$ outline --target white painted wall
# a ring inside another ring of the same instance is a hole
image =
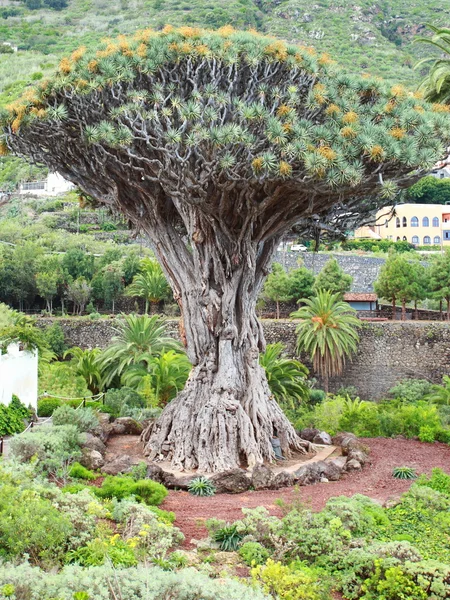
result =
[[[11,402],[12,396],[14,393],[26,407],[31,406],[37,410],[38,384],[38,355],[37,351],[21,351],[18,344],[11,344],[6,354],[0,354],[0,403],[7,405]]]
[[[49,173],[46,179],[41,181],[25,182],[19,186],[19,194],[24,194],[38,196],[56,196],[71,190],[76,187],[70,182],[66,180],[58,173]]]

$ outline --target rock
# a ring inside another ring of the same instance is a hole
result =
[[[355,459],[351,459],[349,460],[348,460],[345,466],[345,470],[348,471],[357,471],[362,469],[362,466],[360,462],[359,462]]]
[[[322,431],[315,435],[314,439],[312,440],[314,444],[332,445],[332,440],[330,435],[326,432]]]
[[[341,471],[343,470],[347,461],[347,457],[345,456],[339,456],[329,461],[327,461],[330,465],[330,463],[335,464],[339,469],[340,467]]]
[[[319,434],[320,433],[320,429],[310,428],[306,428],[297,433],[300,438],[312,442],[315,436]]]
[[[323,477],[324,477],[329,481],[338,481],[341,477],[343,469],[343,466],[341,467],[333,461],[324,461],[321,472]]]
[[[173,474],[163,471],[164,475],[164,478],[162,482],[167,488],[172,489],[177,489],[187,491],[189,487],[190,482],[196,477],[194,476],[182,477],[176,478]]]
[[[104,459],[102,455],[99,451],[86,447],[82,449],[82,455],[79,460],[80,464],[90,470],[97,470],[102,468],[104,464]]]
[[[357,439],[355,435],[351,433],[345,432],[341,432],[332,438],[332,443],[337,446],[342,446],[342,441],[348,438]]]
[[[293,474],[295,479],[299,485],[306,485],[318,483],[322,477],[320,462],[316,462],[305,465],[301,467]]]
[[[111,415],[107,413],[98,413],[97,415],[99,422],[101,426],[109,424],[111,421]]]
[[[363,465],[367,462],[368,458],[367,454],[361,450],[350,448],[350,449],[347,456],[348,460],[353,460],[353,459],[357,461]]]
[[[84,433],[85,439],[83,443],[83,447],[98,451],[102,455],[104,455],[106,451],[106,447],[102,440],[98,437],[89,433]]]
[[[112,430],[111,432],[112,434],[121,435],[125,434],[130,435],[141,435],[143,428],[142,424],[135,420],[130,417],[119,417],[114,421]]]
[[[330,481],[325,477],[323,477],[320,479],[320,483],[327,483]]]
[[[271,469],[264,465],[257,465],[253,470],[252,474],[252,478],[251,482],[253,487],[255,490],[270,489],[273,487],[275,476]]]
[[[102,471],[109,475],[117,475],[121,473],[126,473],[130,471],[133,465],[131,457],[128,455],[121,455],[104,465]]]
[[[153,463],[147,466],[146,478],[151,479],[159,483],[165,484],[165,478],[168,474],[159,466]]]
[[[251,480],[243,470],[237,468],[225,472],[219,473],[211,477],[211,480],[215,486],[217,493],[240,493],[248,490],[251,485]]]
[[[284,487],[290,487],[294,485],[295,481],[293,474],[283,471],[277,474],[276,473],[273,484],[272,489],[278,489]]]

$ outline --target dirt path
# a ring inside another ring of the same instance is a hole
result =
[[[393,496],[399,495],[409,488],[411,481],[396,480],[392,476],[392,469],[397,466],[412,466],[420,473],[429,473],[433,467],[439,467],[450,473],[450,446],[442,443],[431,444],[410,440],[376,438],[363,440],[371,449],[371,464],[365,466],[361,472],[346,475],[339,481],[300,487],[299,491],[302,501],[316,510],[320,510],[330,497],[342,495],[349,496],[356,494],[363,494],[382,502]],[[176,524],[183,532],[186,538],[185,544],[189,547],[191,538],[199,539],[208,535],[203,522],[213,516],[231,522],[242,517],[241,507],[253,508],[264,505],[272,515],[280,515],[280,509],[273,503],[280,498],[288,502],[298,495],[293,496],[294,488],[284,488],[279,490],[269,491],[251,491],[238,495],[221,494],[213,497],[203,498],[194,497],[187,492],[171,491],[161,507],[166,510],[174,511],[176,515]]]
[[[299,495],[303,502],[319,511],[330,497],[342,495],[349,496],[356,494],[363,494],[382,502],[393,496],[398,496],[409,488],[411,481],[396,480],[392,476],[392,469],[397,466],[409,466],[415,468],[418,473],[429,473],[433,467],[439,467],[450,474],[450,446],[442,443],[427,444],[412,440],[376,438],[362,440],[371,449],[370,458],[371,462],[360,472],[345,475],[340,481],[299,487]],[[294,496],[294,488],[284,488],[273,491],[250,491],[239,495],[221,494],[213,497],[199,498],[182,491],[171,491],[160,508],[176,512],[176,525],[184,532],[186,539],[185,543],[188,547],[192,538],[199,539],[206,536],[205,520],[214,517],[231,522],[242,517],[242,507],[253,508],[264,505],[272,515],[280,515],[280,509],[275,505],[275,501],[281,498],[287,502],[298,497],[298,493]],[[122,454],[129,454],[135,463],[145,460],[138,436],[113,436],[108,443],[107,459]]]

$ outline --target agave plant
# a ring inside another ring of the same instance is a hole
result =
[[[192,495],[199,496],[212,496],[215,494],[216,490],[215,486],[210,480],[202,476],[200,476],[195,478],[189,483],[188,490]]]
[[[392,474],[394,478],[398,479],[409,480],[417,478],[416,470],[410,467],[402,466],[404,467],[398,467],[394,468]]]
[[[239,532],[235,523],[231,524],[227,523],[225,526],[215,532],[214,537],[214,541],[220,544],[220,550],[230,552],[237,550],[244,536]]]

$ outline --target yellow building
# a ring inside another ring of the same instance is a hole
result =
[[[402,204],[395,207],[394,217],[390,212],[392,207],[387,207],[378,211],[375,226],[361,228],[355,231],[355,239],[368,238],[388,239],[394,241],[406,241],[418,246],[437,245],[450,246],[450,205],[424,204]],[[369,230],[372,235],[368,235]]]

